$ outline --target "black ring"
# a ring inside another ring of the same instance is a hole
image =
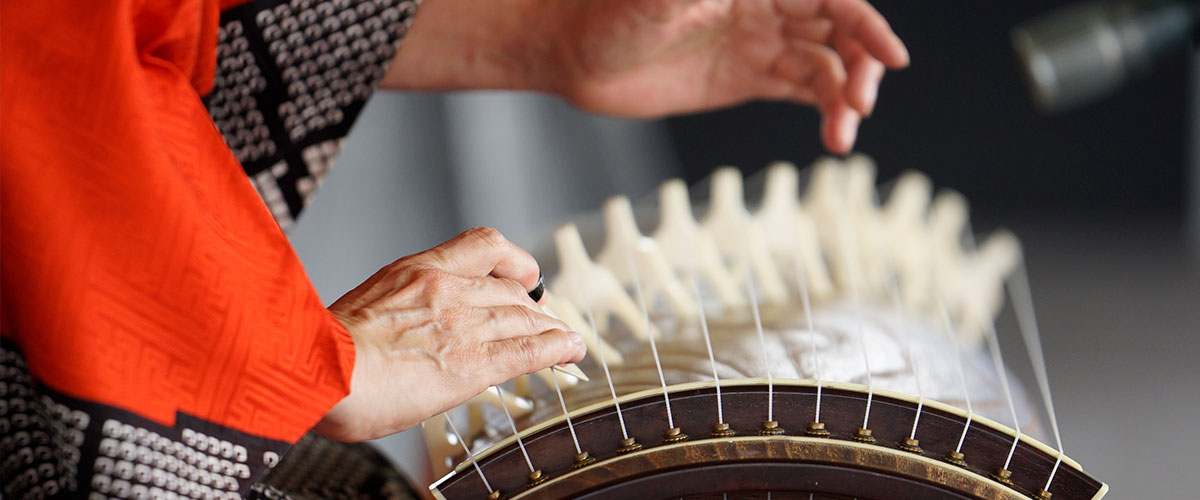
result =
[[[533,289],[528,292],[529,297],[535,302],[537,302],[543,297],[545,290],[544,280],[542,275],[540,272],[538,281],[536,285]]]

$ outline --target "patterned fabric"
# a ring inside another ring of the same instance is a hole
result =
[[[247,500],[339,500],[360,499],[383,500],[415,500],[420,498],[408,481],[381,455],[372,446],[362,443],[350,444],[333,441],[310,433],[296,443],[278,466],[272,469],[263,481],[253,486]]]
[[[0,337],[0,458],[0,498],[47,498],[68,492],[89,491],[88,500],[122,498],[163,500],[184,498],[239,499],[245,491],[249,499],[292,500],[343,499],[359,498],[409,500],[418,498],[406,479],[369,445],[339,443],[309,433],[289,449],[288,443],[243,434],[182,413],[176,417],[176,427],[166,427],[131,413],[66,396],[36,383],[29,374],[26,361],[14,344]],[[83,489],[79,488],[78,479],[91,477]],[[251,478],[263,478],[255,484]]]
[[[415,1],[247,2],[221,15],[217,0],[128,0],[83,3],[48,0],[5,0],[0,6],[1,100],[0,267],[0,496],[4,498],[235,498],[273,488],[252,485],[346,393],[355,349],[345,329],[325,310],[280,228],[290,222],[317,184],[412,16]]]
[[[290,227],[322,181],[351,126],[386,69],[417,8],[417,0],[259,0],[222,12],[217,51],[218,62],[212,91],[205,100],[216,125],[280,225],[285,229]]]
[[[88,500],[113,498],[156,499],[187,498],[236,499],[281,458],[289,444],[238,432],[182,413],[177,415],[174,426],[164,426],[131,412],[63,395],[36,382],[29,374],[27,362],[13,342],[0,338],[0,457],[4,457],[0,465],[0,498],[46,498],[62,493],[77,496],[86,491]]]

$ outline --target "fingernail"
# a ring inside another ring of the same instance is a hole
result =
[[[840,132],[841,138],[844,142],[845,148],[848,152],[852,149],[856,139],[858,126],[860,121],[859,117],[855,116],[851,119],[847,119],[843,124],[843,128]]]

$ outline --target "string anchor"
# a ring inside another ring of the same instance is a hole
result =
[[[899,443],[898,448],[904,451],[920,455],[923,454],[923,449],[919,445],[919,440],[912,438],[905,438]]]
[[[805,435],[812,437],[817,437],[826,438],[830,436],[830,432],[825,428],[825,424],[821,422],[810,422],[805,430]]]
[[[1052,494],[1044,489],[1040,489],[1034,497],[1035,499],[1040,500],[1051,500]]]
[[[543,483],[548,479],[548,476],[543,473],[540,469],[538,469],[528,474],[528,482],[527,487],[534,487]]]
[[[967,465],[964,454],[958,451],[951,451],[942,459],[946,462],[966,469]]]
[[[783,434],[786,430],[779,426],[778,422],[774,420],[769,420],[763,422],[759,432],[760,435],[767,436],[774,436]]]
[[[636,442],[635,438],[630,437],[620,441],[620,445],[616,452],[622,454],[637,451],[642,449],[642,445]]]
[[[498,490],[494,490],[487,496],[487,500],[500,500],[503,498],[500,491]]]
[[[688,435],[683,433],[679,427],[674,427],[664,431],[664,443],[669,444],[681,442],[688,439]]]
[[[854,441],[869,444],[873,444],[877,441],[872,435],[872,430],[865,428],[858,428],[855,432],[851,437]]]
[[[585,467],[594,463],[597,461],[596,458],[590,456],[587,451],[583,451],[576,455],[575,454],[574,462],[572,466],[573,469],[579,469]]]
[[[728,423],[721,422],[714,424],[713,429],[709,436],[716,438],[725,438],[734,436],[737,432],[732,429]]]
[[[1011,487],[1015,485],[1011,479],[1012,472],[1005,468],[1001,467],[996,469],[993,473],[989,474],[990,477],[1000,483]]]

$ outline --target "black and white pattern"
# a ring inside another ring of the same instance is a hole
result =
[[[245,35],[245,28],[240,20],[233,20],[223,24],[219,32],[217,55],[218,65],[214,78],[214,89],[208,98],[208,107],[215,123],[237,158],[245,164],[277,153],[277,145],[271,138],[270,130],[254,96],[266,90],[267,82]]]
[[[179,412],[173,427],[164,426],[125,410],[60,394],[34,381],[24,357],[14,343],[0,337],[0,499],[85,498],[89,500],[135,499],[139,500],[210,499],[239,499],[278,462],[290,444],[244,433]]]
[[[404,476],[370,445],[365,443],[340,443],[309,433],[294,445],[278,466],[272,469],[263,480],[252,487],[246,500],[338,500],[347,499],[412,500],[420,498],[415,489]]]
[[[85,437],[84,433],[91,422],[91,415],[81,410],[69,408],[38,392],[23,356],[0,343],[0,486],[0,498],[42,498],[77,490],[77,478]]]
[[[287,230],[315,192],[357,115],[386,70],[417,9],[419,0],[259,0],[222,12],[215,85],[205,102],[219,130],[282,227]]]

